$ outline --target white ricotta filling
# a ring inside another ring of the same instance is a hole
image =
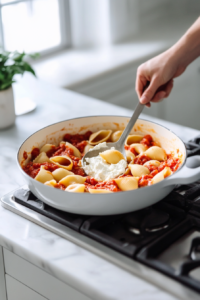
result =
[[[101,181],[106,181],[117,177],[120,175],[124,174],[127,166],[127,164],[126,160],[122,159],[116,164],[108,164],[99,154],[98,156],[90,158],[86,158],[86,160],[88,164],[83,167],[86,173],[90,176],[95,178],[96,180]],[[105,142],[97,145],[92,149],[99,149],[107,146]],[[111,149],[115,149],[113,146]]]

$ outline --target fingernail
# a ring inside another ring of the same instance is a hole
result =
[[[148,101],[147,97],[146,96],[142,96],[140,100],[140,101],[142,104],[146,104]]]

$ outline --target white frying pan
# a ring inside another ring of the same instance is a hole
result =
[[[51,125],[38,131],[25,140],[19,149],[17,159],[19,167],[31,191],[40,199],[45,203],[60,210],[78,214],[97,215],[108,215],[125,213],[138,210],[149,206],[159,201],[169,194],[177,184],[187,184],[196,181],[200,179],[200,167],[194,168],[194,157],[187,160],[193,168],[188,168],[185,163],[186,161],[186,149],[184,144],[174,133],[160,125],[144,120],[139,119],[131,132],[144,135],[149,133],[157,143],[169,153],[173,151],[175,155],[181,159],[181,166],[176,172],[162,181],[151,186],[141,188],[131,191],[103,194],[75,193],[60,190],[47,186],[37,181],[26,174],[20,166],[24,164],[30,159],[30,154],[33,148],[42,146],[47,143],[58,144],[66,133],[74,134],[77,133],[83,133],[88,130],[95,131],[102,129],[123,130],[129,121],[129,117],[109,116],[96,116],[92,117],[86,117],[68,120]],[[23,157],[24,150],[28,153],[28,157],[26,161]]]

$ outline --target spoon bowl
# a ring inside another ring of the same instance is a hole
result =
[[[125,160],[126,158],[124,146],[126,140],[134,125],[142,111],[144,107],[144,105],[139,102],[129,122],[123,132],[120,138],[117,142],[111,143],[106,143],[106,147],[104,146],[98,149],[92,149],[85,154],[82,159],[82,165],[83,167],[86,163],[87,164],[86,158],[90,158],[98,156],[99,154],[100,153],[110,149],[113,147],[124,155]]]

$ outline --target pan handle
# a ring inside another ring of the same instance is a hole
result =
[[[168,186],[168,185],[185,184],[189,184],[196,181],[200,180],[200,156],[193,156],[188,158],[187,157],[186,163],[182,168],[182,169],[171,176],[165,180],[164,179],[165,184],[163,185]]]

